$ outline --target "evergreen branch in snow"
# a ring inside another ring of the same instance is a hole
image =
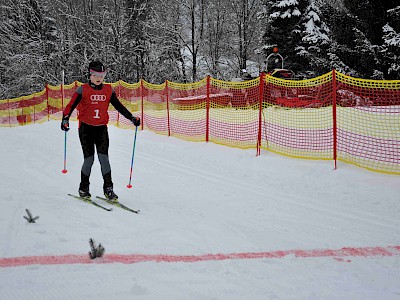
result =
[[[39,216],[33,217],[29,209],[26,209],[26,212],[28,216],[22,216],[30,223],[35,223],[36,220],[39,219]]]
[[[94,259],[98,257],[102,257],[104,255],[105,249],[100,243],[97,248],[95,242],[92,238],[89,240],[90,248],[91,246],[91,251],[89,251],[89,255],[90,259]]]

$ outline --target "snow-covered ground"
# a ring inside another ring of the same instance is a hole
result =
[[[67,148],[67,174],[62,174],[63,163],[64,136],[58,121],[24,127],[0,128],[1,185],[0,202],[0,299],[286,299],[400,299],[400,177],[375,173],[342,163],[333,171],[333,162],[290,159],[266,152],[257,158],[254,150],[240,150],[208,143],[193,143],[144,131],[138,132],[133,175],[133,189],[126,188],[129,177],[134,131],[110,127],[110,154],[115,190],[123,204],[142,211],[138,215],[116,208],[108,212],[67,196],[68,192],[77,194],[82,156],[75,122],[68,133]],[[101,196],[102,182],[97,159],[92,171],[91,194]],[[105,247],[105,257],[93,260],[88,259],[90,237]],[[39,218],[35,224],[29,224],[24,218],[26,208]]]

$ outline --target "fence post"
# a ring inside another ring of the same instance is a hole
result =
[[[209,142],[209,119],[210,101],[210,75],[207,75],[206,86],[206,142]]]
[[[165,87],[166,101],[167,117],[167,125],[168,135],[169,137],[171,133],[169,132],[171,131],[170,126],[170,119],[169,102],[169,93],[168,80],[165,80]]]
[[[141,101],[141,125],[143,131],[144,128],[144,88],[143,79],[140,79],[140,85]]]
[[[24,119],[24,96],[22,96],[20,102],[21,100],[22,106],[20,103],[21,107],[21,112],[19,124],[20,125],[22,126],[25,125],[26,120],[26,116]]]
[[[258,127],[257,146],[257,151],[256,156],[258,156],[261,154],[261,150],[262,122],[263,101],[264,87],[264,78],[265,74],[263,71],[260,75],[259,90],[259,122]]]
[[[9,126],[11,129],[11,123],[10,108],[10,99],[7,99],[8,106],[8,110],[9,122]]]
[[[35,123],[36,115],[36,108],[35,110],[36,103],[35,105],[36,99],[36,94],[35,92],[33,99],[33,123]]]
[[[46,97],[47,109],[48,121],[50,121],[50,113],[49,98],[49,90],[48,85],[47,83],[45,87],[46,91]]]
[[[336,72],[334,68],[332,71],[332,89],[333,107],[332,105],[333,113],[333,150],[334,168],[336,171],[337,167],[337,101],[336,97],[337,95]]]
[[[118,96],[117,96],[120,101],[121,101],[121,78],[118,82]],[[117,127],[119,127],[120,114],[117,110]]]

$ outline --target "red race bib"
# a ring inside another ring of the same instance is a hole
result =
[[[109,120],[108,109],[112,93],[112,89],[111,85],[104,84],[101,90],[96,90],[92,88],[89,84],[84,84],[82,87],[82,98],[80,102],[77,107],[79,114],[78,119],[82,122],[91,125],[97,126],[102,125],[106,125]]]

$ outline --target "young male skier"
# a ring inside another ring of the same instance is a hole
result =
[[[80,197],[91,198],[89,190],[91,169],[94,161],[95,147],[96,147],[98,158],[101,166],[101,170],[103,178],[103,190],[106,198],[113,201],[117,201],[118,197],[114,192],[108,153],[109,145],[109,138],[107,126],[109,120],[108,109],[110,103],[114,106],[117,111],[136,126],[140,126],[140,118],[132,115],[122,104],[117,97],[111,85],[102,83],[107,72],[103,64],[99,61],[94,61],[89,64],[89,82],[77,88],[70,101],[63,112],[63,116],[61,124],[61,128],[64,132],[69,130],[69,118],[76,107],[78,109],[79,131],[79,137],[82,148],[84,159],[81,171],[81,181],[79,187],[79,193]]]

